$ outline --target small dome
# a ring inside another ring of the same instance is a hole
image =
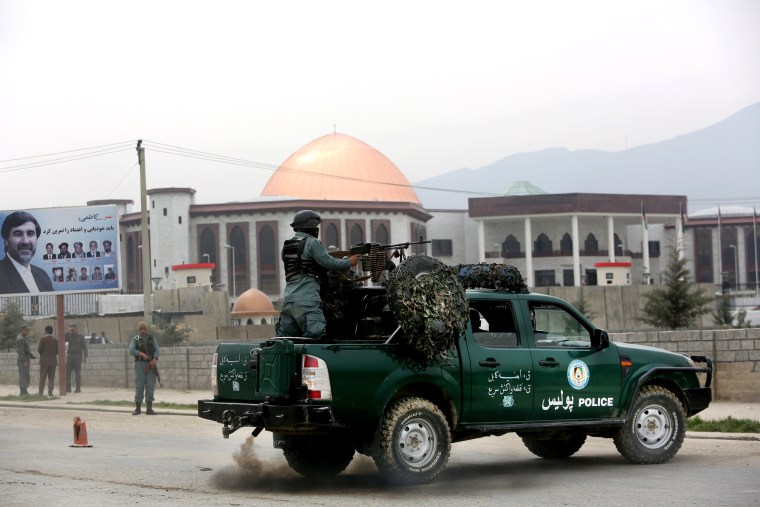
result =
[[[540,188],[528,181],[515,181],[502,193],[503,195],[514,196],[539,195],[546,194],[546,192]]]
[[[262,196],[283,196],[314,200],[405,202],[417,204],[421,204],[417,196],[406,177],[390,160],[377,150],[359,140],[343,134],[333,133],[314,140],[293,153],[273,174],[262,192]]]
[[[256,316],[278,314],[271,301],[263,292],[255,288],[251,288],[241,294],[237,299],[234,305],[231,313],[232,317],[237,318],[248,316]]]

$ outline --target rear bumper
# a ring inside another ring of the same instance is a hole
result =
[[[225,437],[240,427],[247,426],[266,429],[272,431],[295,430],[313,428],[319,426],[333,426],[334,422],[331,406],[305,404],[283,405],[274,405],[270,403],[237,403],[209,400],[198,400],[198,417],[224,424],[223,433]]]

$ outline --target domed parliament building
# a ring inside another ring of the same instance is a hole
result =
[[[660,283],[660,275],[667,264],[667,249],[681,242],[692,273],[699,272],[701,282],[721,283],[720,273],[732,271],[725,261],[732,256],[722,255],[695,256],[694,247],[711,252],[725,251],[712,227],[703,220],[685,229],[681,225],[687,205],[686,196],[570,193],[549,195],[526,182],[517,182],[497,197],[470,198],[468,210],[425,209],[404,174],[384,154],[356,138],[333,132],[308,143],[287,158],[269,180],[256,201],[209,204],[195,204],[195,188],[157,188],[148,190],[152,279],[163,290],[185,285],[174,266],[196,264],[211,269],[210,283],[229,292],[233,299],[253,288],[275,301],[281,299],[285,283],[280,254],[281,244],[293,234],[290,224],[296,211],[312,208],[321,215],[320,241],[341,251],[358,242],[397,243],[430,239],[431,243],[411,246],[407,254],[427,253],[449,263],[505,262],[519,267],[530,287]],[[124,291],[142,292],[143,269],[139,247],[142,243],[140,214],[126,208],[132,201],[93,201],[87,204],[116,203],[120,208],[120,243]],[[746,280],[753,275],[748,264],[741,271]],[[738,262],[748,261],[743,250]],[[737,236],[746,237],[746,225]],[[511,181],[505,174],[505,187]]]

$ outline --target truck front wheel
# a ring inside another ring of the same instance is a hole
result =
[[[450,454],[451,440],[448,422],[439,408],[430,401],[419,398],[402,398],[390,405],[383,418],[374,459],[380,473],[395,483],[406,484],[420,484],[430,482],[445,468]]]
[[[682,445],[685,434],[685,414],[683,406],[672,392],[659,386],[648,386],[641,389],[633,404],[632,411],[625,424],[614,437],[615,444],[621,455],[630,461],[637,464],[654,464],[663,463],[671,459],[678,451]]]
[[[339,474],[344,471],[351,461],[355,452],[353,445],[347,440],[331,437],[306,437],[293,440],[288,448],[282,450],[289,466],[298,473],[306,477],[331,477]]]

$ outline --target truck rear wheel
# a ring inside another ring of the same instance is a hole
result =
[[[647,386],[642,389],[637,396],[630,415],[625,424],[614,437],[615,444],[621,455],[630,461],[637,464],[654,464],[663,463],[671,459],[678,451],[682,445],[685,434],[685,414],[683,406],[672,392],[659,386]]]
[[[393,403],[387,410],[382,420],[376,453],[374,459],[381,474],[395,483],[404,484],[422,484],[432,481],[445,467],[450,456],[451,440],[448,422],[439,408],[430,401],[419,398],[403,398]]]
[[[293,440],[288,448],[282,450],[289,466],[298,473],[306,477],[331,477],[339,474],[345,470],[352,460],[355,450],[353,446],[348,440],[332,437],[311,437]]]
[[[529,436],[522,436],[523,442],[527,449],[531,451],[536,456],[547,459],[564,459],[569,457],[576,453],[586,441],[586,434],[574,434],[566,438],[558,439],[545,439]]]

